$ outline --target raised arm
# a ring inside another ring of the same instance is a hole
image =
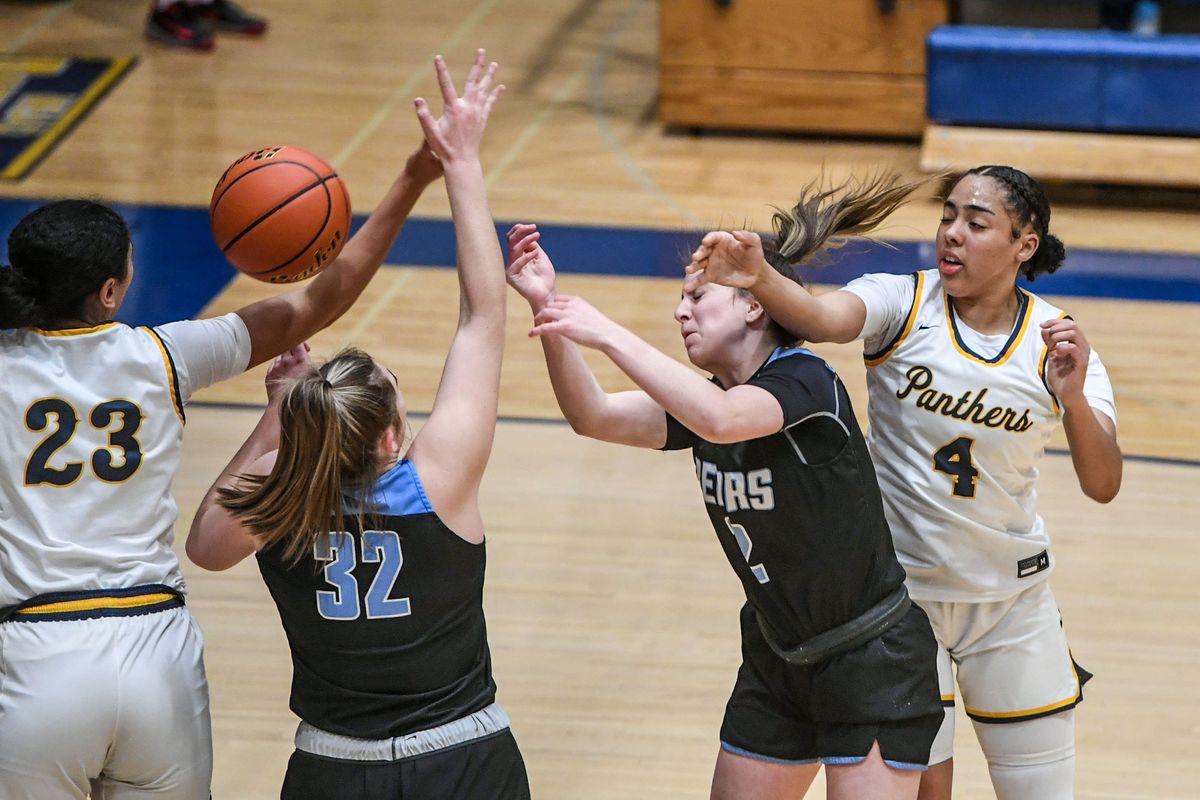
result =
[[[1074,468],[1082,491],[1090,498],[1104,504],[1115,498],[1121,486],[1123,471],[1123,458],[1117,441],[1115,422],[1106,415],[1092,408],[1083,392],[1091,350],[1085,336],[1074,320],[1063,318],[1042,323],[1042,337],[1049,349],[1048,383],[1064,409],[1063,423]]]
[[[666,442],[666,417],[662,407],[642,391],[607,393],[602,389],[574,343],[566,338],[554,335],[542,335],[541,341],[553,390],[564,416],[575,432],[587,437],[636,447],[661,448]],[[528,301],[535,316],[555,297],[555,271],[550,258],[540,246],[540,234],[534,225],[518,224],[508,231],[509,263],[507,270],[508,283]]]
[[[235,565],[256,550],[255,539],[248,529],[235,517],[217,503],[217,493],[220,488],[234,486],[242,475],[266,475],[271,472],[279,442],[280,432],[278,411],[282,396],[288,382],[313,368],[308,352],[308,345],[304,343],[279,356],[268,370],[266,377],[268,404],[255,428],[209,489],[194,517],[186,542],[185,549],[189,559],[196,565],[209,570],[225,570]]]
[[[442,57],[434,61],[445,106],[441,117],[435,120],[423,98],[416,101],[417,114],[431,148],[442,162],[456,235],[460,302],[458,327],[448,353],[431,414],[409,451],[431,501],[445,523],[465,538],[482,538],[483,530],[477,502],[478,489],[491,449],[495,430],[506,315],[503,261],[488,204],[480,156],[480,143],[490,111],[504,87],[490,88],[497,64],[485,64],[485,52],[480,49],[459,97]]]
[[[684,289],[690,291],[705,283],[714,283],[749,290],[772,318],[792,334],[806,341],[843,343],[852,341],[860,335],[866,321],[866,306],[859,297],[850,292],[836,291],[814,296],[802,286],[780,275],[765,259],[761,239],[758,234],[746,231],[714,231],[704,236],[687,269],[689,277]]]
[[[315,277],[293,290],[248,305],[237,312],[248,328],[251,341],[250,368],[271,359],[332,324],[352,306],[383,262],[402,226],[424,189],[441,175],[441,165],[426,144],[422,144],[407,160],[404,170],[394,182],[374,212],[349,241],[335,260]]]

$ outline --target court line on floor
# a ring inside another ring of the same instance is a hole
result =
[[[413,273],[413,268],[399,268],[399,274],[388,286],[380,297],[372,303],[362,314],[358,315],[356,323],[348,335],[344,337],[338,349],[358,342],[367,329],[373,324],[378,317],[390,304],[395,297],[411,280]]]
[[[682,218],[694,229],[708,229],[708,225],[659,186],[632,157],[622,144],[610,125],[603,104],[603,86],[608,64],[608,56],[616,47],[618,40],[629,29],[639,12],[652,5],[642,0],[637,0],[605,37],[598,50],[592,71],[590,83],[589,102],[594,122],[603,141],[622,168],[631,178],[653,197],[657,198]]]
[[[24,32],[8,43],[3,53],[14,54],[40,33],[48,28],[60,17],[75,6],[75,0],[68,0],[59,5],[46,9],[38,20],[28,27]]]
[[[1125,453],[1122,458],[1128,462],[1143,463],[1166,466],[1177,466],[1187,468],[1200,468],[1200,459],[1193,459]],[[265,407],[262,403],[203,401],[193,401],[188,403],[188,407],[218,410],[262,412]],[[539,425],[560,426],[568,426],[567,421],[561,418],[508,415],[497,416],[497,422]],[[1046,454],[1058,457],[1070,457],[1069,450],[1061,448],[1046,448]],[[423,420],[428,418],[428,412],[409,411],[408,416],[414,419]]]
[[[423,65],[417,70],[387,98],[377,111],[355,134],[351,139],[334,158],[334,165],[344,165],[349,159],[402,103],[412,103],[412,89],[422,80],[432,76],[431,66],[434,55],[445,53],[482,20],[501,0],[484,0],[426,58]],[[460,87],[465,73],[459,76]]]
[[[537,132],[539,132],[548,120],[577,88],[586,74],[587,66],[585,65],[568,77],[537,114],[525,127],[497,161],[494,167],[486,172],[485,185],[489,188],[502,176]]]

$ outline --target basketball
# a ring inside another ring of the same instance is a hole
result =
[[[241,272],[256,279],[273,283],[290,283],[313,276],[335,259],[347,240],[351,221],[351,206],[347,191],[336,171],[323,159],[298,147],[282,146],[251,151],[238,159],[224,172],[214,189],[210,204],[210,222],[215,240],[227,259]]]

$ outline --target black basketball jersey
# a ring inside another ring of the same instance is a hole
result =
[[[808,350],[780,347],[746,383],[769,391],[781,404],[785,425],[780,432],[754,440],[720,445],[703,440],[668,414],[667,451],[691,447],[706,508],[725,554],[740,578],[749,602],[789,648],[862,614],[899,587],[906,576],[895,555],[873,466],[844,386],[828,364]]]
[[[365,530],[359,530],[354,503],[347,503],[346,533],[323,536],[313,552],[292,565],[281,560],[279,546],[258,553],[259,568],[277,606],[291,648],[293,669],[290,709],[305,721],[328,732],[367,739],[389,738],[433,727],[473,713],[495,701],[482,602],[485,564],[485,545],[469,543],[450,530],[433,511],[412,463],[405,459],[379,478],[373,493],[372,513],[363,518]]]

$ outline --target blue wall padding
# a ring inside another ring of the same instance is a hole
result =
[[[941,124],[1137,133],[1200,134],[1200,36],[1172,35],[1145,37],[1121,32],[964,26],[943,26],[932,31],[927,40],[928,117]]]

